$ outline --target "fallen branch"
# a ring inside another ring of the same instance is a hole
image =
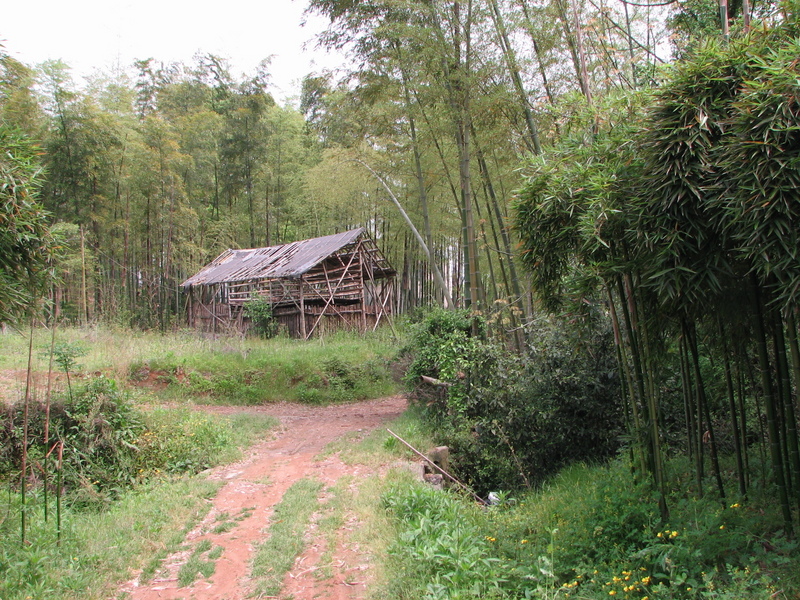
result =
[[[433,386],[440,387],[449,387],[453,385],[452,383],[443,381],[438,379],[423,375],[422,374],[421,378],[423,382]]]

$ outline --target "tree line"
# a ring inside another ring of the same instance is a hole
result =
[[[601,113],[583,117],[593,130],[590,138],[570,138],[532,167],[530,179],[518,197],[516,220],[537,295],[551,311],[584,316],[599,304],[611,322],[616,340],[620,378],[626,390],[626,417],[642,472],[650,472],[657,490],[667,487],[666,454],[679,448],[692,460],[696,488],[702,490],[709,473],[718,497],[746,497],[751,484],[774,486],[787,533],[792,531],[800,504],[800,450],[797,431],[800,372],[797,323],[800,257],[798,187],[800,158],[797,21],[791,17],[731,39],[707,39],[684,58],[657,90],[639,98],[609,98]],[[726,488],[723,455],[734,456],[735,489]],[[755,463],[767,466],[769,476],[756,476]]]
[[[110,319],[139,326],[168,328],[178,323],[182,307],[177,284],[225,248],[271,245],[365,225],[401,274],[396,309],[403,311],[436,303],[466,305],[497,314],[498,331],[517,331],[533,309],[515,253],[516,239],[509,226],[508,200],[520,182],[517,170],[525,155],[539,153],[559,138],[563,121],[580,105],[608,90],[646,86],[667,54],[663,9],[618,3],[501,1],[350,3],[314,0],[308,9],[328,16],[331,24],[320,43],[346,49],[356,66],[346,73],[315,73],[304,77],[298,108],[278,105],[271,94],[267,60],[252,74],[235,77],[223,57],[200,53],[191,64],[164,64],[150,58],[113,73],[97,73],[77,87],[67,65],[55,60],[31,67],[0,51],[0,111],[4,125],[26,135],[39,149],[43,172],[39,197],[63,243],[61,281],[54,306],[72,320]],[[387,198],[387,186],[412,220],[429,250],[425,252]],[[508,333],[510,342],[522,344],[520,334]]]

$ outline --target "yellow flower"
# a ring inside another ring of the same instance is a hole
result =
[[[613,596],[616,595],[616,591],[615,590],[611,590],[610,592],[609,590],[609,595]]]
[[[740,507],[740,505],[739,503],[735,503],[731,505],[730,508],[732,508],[732,509]]]
[[[725,528],[725,526],[724,525],[720,525],[719,529],[722,530],[726,529]]]
[[[519,543],[523,544],[527,544],[528,542],[528,540],[526,539],[524,539]]]
[[[672,531],[670,534],[670,538],[674,538],[678,536],[678,532],[676,531]]]

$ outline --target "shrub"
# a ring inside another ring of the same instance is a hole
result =
[[[258,294],[254,294],[244,303],[244,314],[251,322],[253,331],[261,337],[266,338],[274,337],[278,331],[278,322],[275,320],[272,309],[272,304],[267,300]]]
[[[392,488],[383,498],[384,507],[394,518],[398,531],[396,541],[389,549],[389,553],[397,563],[394,570],[397,575],[391,581],[390,597],[414,599],[444,599],[501,597],[501,585],[504,580],[500,560],[491,556],[488,539],[470,517],[469,510],[455,498],[431,488],[417,485]]]
[[[438,442],[451,447],[453,468],[482,495],[494,490],[530,487],[574,462],[603,460],[616,455],[622,430],[618,380],[613,342],[610,332],[603,330],[576,332],[549,324],[537,330],[529,353],[524,356],[510,355],[504,348],[473,333],[483,331],[480,319],[457,311],[452,314],[436,311],[418,325],[406,350],[412,357],[406,380],[412,387],[412,398],[424,405]],[[448,387],[433,387],[420,382],[422,375],[444,380]]]
[[[62,474],[65,492],[75,506],[99,507],[119,497],[126,489],[150,477],[178,473],[195,473],[219,463],[225,452],[236,447],[231,427],[226,420],[216,420],[188,410],[158,409],[144,414],[134,406],[128,392],[119,388],[115,381],[100,376],[79,387],[71,398],[57,398],[50,407],[50,439],[46,448],[44,442],[46,406],[37,402],[29,404],[29,464],[35,465],[32,475],[41,480],[46,475],[43,468],[44,456],[59,441],[64,443]],[[18,478],[21,465],[23,402],[17,402],[0,422],[0,479]]]

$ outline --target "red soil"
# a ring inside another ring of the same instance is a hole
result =
[[[254,445],[244,461],[210,471],[209,478],[226,482],[212,501],[212,507],[204,520],[187,535],[186,545],[195,547],[203,538],[224,549],[210,579],[198,579],[190,587],[179,588],[177,578],[179,568],[190,556],[186,550],[168,557],[164,564],[167,573],[142,586],[134,579],[118,591],[133,600],[177,599],[214,600],[237,600],[247,598],[252,591],[249,579],[250,564],[256,547],[265,537],[274,508],[291,485],[302,478],[315,478],[330,486],[343,476],[353,476],[354,484],[373,473],[364,465],[345,465],[336,454],[320,460],[314,460],[326,445],[344,435],[359,432],[365,434],[400,415],[406,406],[405,398],[394,397],[385,399],[344,405],[317,407],[283,403],[254,408],[228,407],[209,407],[201,409],[216,414],[244,412],[274,415],[281,421],[280,432],[271,439]],[[345,513],[345,525],[336,533],[337,545],[328,564],[320,566],[319,562],[326,549],[327,540],[313,524],[306,533],[307,547],[285,579],[280,598],[299,600],[340,600],[362,598],[370,575],[369,557],[350,539],[350,533],[359,526],[356,516]],[[211,532],[223,512],[231,516],[247,515],[229,531],[218,533]],[[331,578],[319,578],[324,568],[333,573]]]

